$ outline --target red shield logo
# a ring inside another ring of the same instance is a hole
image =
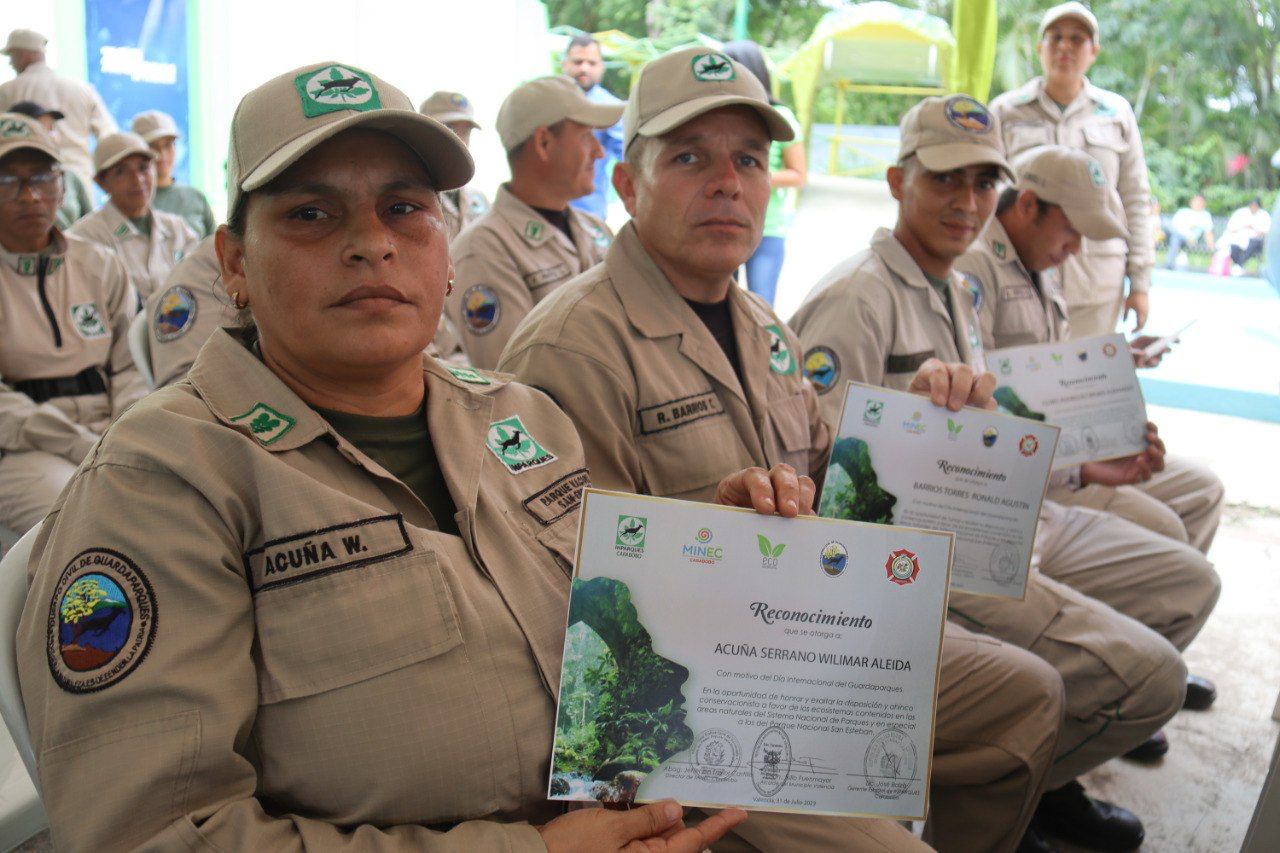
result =
[[[906,549],[898,549],[891,552],[887,559],[885,566],[888,580],[899,585],[905,585],[913,583],[920,571],[919,561],[914,553]]]

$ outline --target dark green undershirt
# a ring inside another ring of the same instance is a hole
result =
[[[936,278],[926,273],[925,276],[929,282],[942,298],[948,314],[954,320],[954,314],[949,283],[946,279],[942,279]]]
[[[129,220],[138,232],[149,237],[151,233],[151,216],[148,214],[138,218],[129,218]]]
[[[458,535],[459,531],[454,518],[456,507],[446,485],[430,434],[425,414],[425,399],[416,412],[408,416],[374,417],[334,411],[315,407],[316,411],[343,437],[405,484],[431,512],[441,532]]]

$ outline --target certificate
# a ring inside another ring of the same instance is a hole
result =
[[[952,412],[914,394],[850,382],[818,509],[821,516],[952,531],[957,535],[951,581],[953,588],[975,593],[1023,599],[1035,531],[1050,472],[1058,428],[992,411],[973,409]]]
[[[994,396],[1001,407],[1012,414],[1054,424],[1062,429],[1053,465],[1058,468],[1133,455],[1146,449],[1147,412],[1128,345],[1121,333],[1080,340],[1009,348],[988,352],[988,367],[996,374],[998,386]]]
[[[919,819],[926,813],[937,683],[953,538],[952,534],[808,517],[789,520],[738,509],[586,489],[569,610],[549,791],[550,799],[643,802],[672,797],[685,804],[767,810]]]

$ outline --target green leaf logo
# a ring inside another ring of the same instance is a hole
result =
[[[272,417],[266,412],[261,412],[250,424],[250,428],[253,433],[258,434],[271,431],[281,425],[281,421]]]
[[[947,425],[948,429],[951,434],[959,434],[963,428],[963,425],[957,423],[951,418],[947,418]]]
[[[775,546],[771,543],[769,539],[761,534],[757,535],[759,549],[763,557],[768,558],[776,559],[780,557],[786,547],[785,543],[780,543]]]

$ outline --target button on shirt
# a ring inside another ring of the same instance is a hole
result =
[[[450,251],[455,267],[455,288],[444,309],[458,334],[472,365],[489,370],[495,366],[507,341],[533,306],[573,277],[601,262],[613,236],[602,220],[572,208],[568,213],[572,239],[529,205],[521,201],[505,185],[499,188],[493,207],[472,224],[451,244]]]
[[[815,395],[800,373],[796,338],[758,297],[730,286],[728,300],[741,368],[742,382],[716,339],[654,263],[641,244],[632,224],[626,225],[608,251],[605,262],[538,304],[514,337],[498,368],[551,395],[577,424],[594,484],[606,488],[701,501],[713,500],[720,479],[746,467],[786,463],[820,480],[831,436],[818,415]]]
[[[20,677],[55,847],[70,850],[116,848],[214,849],[545,850],[533,827],[564,811],[545,800],[579,493],[587,477],[572,424],[545,396],[491,375],[468,371],[460,378],[434,359],[423,359],[426,417],[456,514],[457,537],[439,531],[413,491],[336,432],[259,361],[238,338],[219,330],[201,352],[186,382],[155,392],[116,424],[59,500],[35,544],[28,601],[18,631]],[[60,662],[76,650],[58,626],[59,578],[87,551],[128,573],[99,572],[152,601],[146,615],[135,607],[130,624],[150,644],[122,678],[104,667],[78,675]],[[488,445],[492,425],[515,420],[543,451],[538,464],[515,471]],[[96,675],[99,688],[87,693],[77,686]]]
[[[150,235],[144,234],[109,201],[100,208],[77,222],[68,232],[73,236],[92,241],[112,251],[123,263],[140,299],[144,300],[160,287],[169,273],[185,254],[193,250],[200,240],[195,231],[179,216],[153,208],[149,210],[152,225]]]

